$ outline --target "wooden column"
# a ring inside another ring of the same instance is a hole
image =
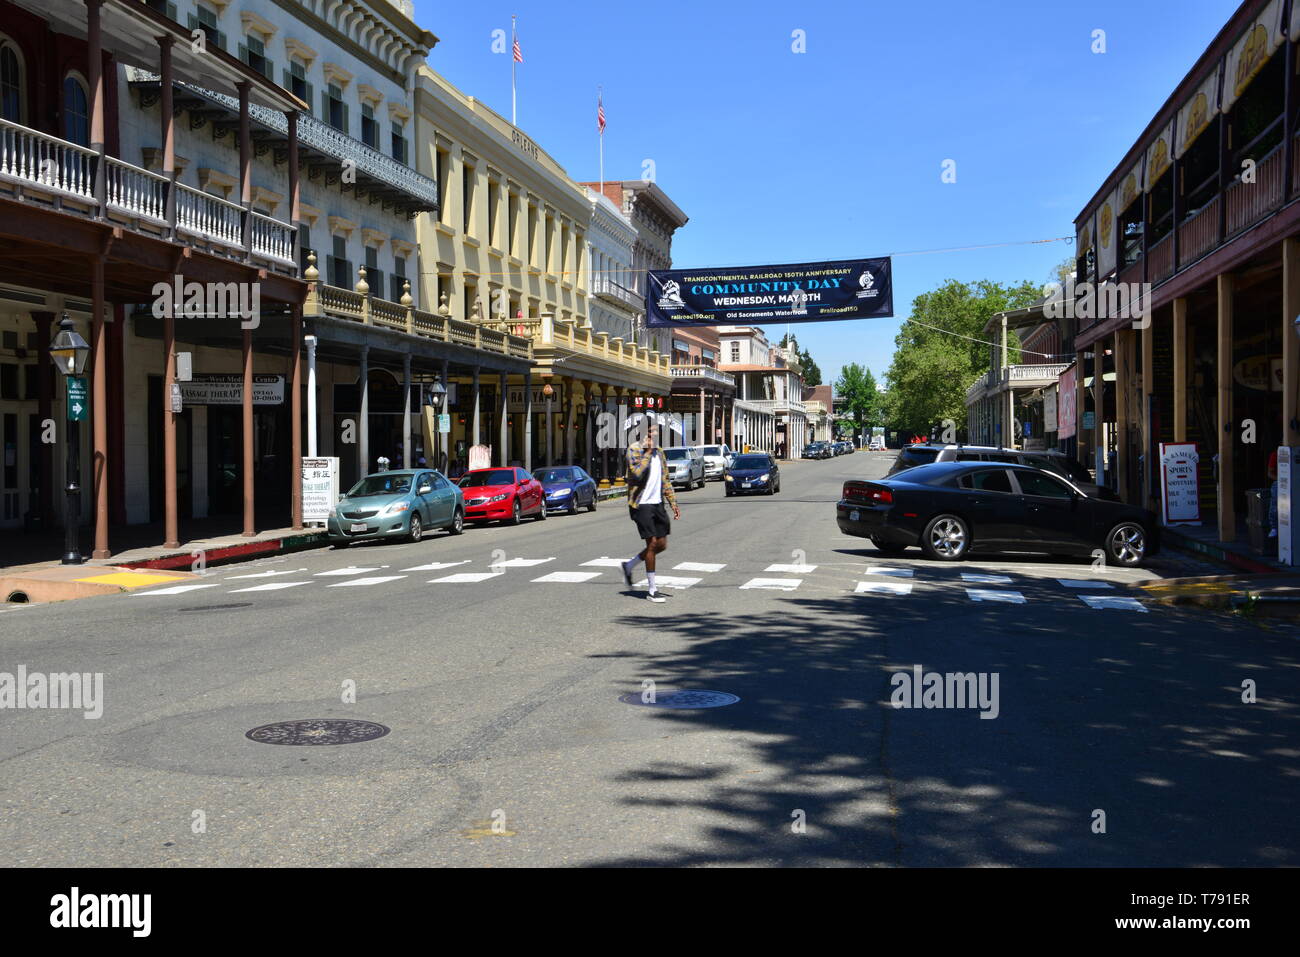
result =
[[[1297,391],[1300,387],[1300,328],[1295,324],[1300,315],[1300,240],[1289,238],[1282,243],[1283,281],[1282,349],[1283,363],[1282,423],[1282,444],[1294,448],[1300,443],[1300,425],[1297,421],[1300,411],[1297,407]]]
[[[1173,438],[1175,442],[1183,442],[1187,440],[1188,359],[1187,336],[1187,309],[1188,303],[1186,297],[1178,297],[1173,302],[1173,328],[1172,332],[1173,372]]]
[[[251,176],[252,150],[249,109],[250,83],[245,81],[237,84],[239,103],[239,132],[240,204],[243,208],[243,221],[242,238],[246,259],[251,253],[252,224],[250,212],[252,204],[251,191]]]
[[[54,312],[31,312],[37,328],[37,364],[36,368],[38,412],[41,430],[45,430],[45,423],[53,419],[53,370],[49,351],[53,333]],[[39,490],[39,501],[32,504],[33,511],[40,517],[43,529],[53,528],[54,444],[41,441],[36,449]]]
[[[1094,467],[1097,473],[1099,485],[1104,465],[1104,459],[1096,455],[1095,451],[1100,444],[1100,439],[1104,434],[1104,363],[1105,339],[1097,338],[1092,345],[1094,359],[1093,365],[1094,428],[1090,432],[1090,445],[1094,451]]]
[[[1131,403],[1132,391],[1132,364],[1129,357],[1132,332],[1118,329],[1113,335],[1113,345],[1115,376],[1116,420],[1116,466],[1118,482],[1117,492],[1125,502],[1132,502],[1130,455],[1130,430],[1132,415]]]
[[[87,56],[86,73],[88,97],[90,148],[98,154],[95,169],[94,190],[97,207],[95,215],[100,219],[106,218],[105,199],[106,193],[105,144],[105,126],[106,98],[104,94],[101,14],[102,0],[86,0],[87,18]],[[102,322],[102,317],[96,321]]]
[[[1155,393],[1154,378],[1154,316],[1148,313],[1146,326],[1140,330],[1141,356],[1141,383],[1139,416],[1142,447],[1142,471],[1140,491],[1144,506],[1149,507],[1154,499],[1154,486],[1157,464],[1153,450],[1154,441],[1151,411]]]
[[[105,559],[110,557],[108,533],[108,404],[105,314],[104,261],[102,256],[96,254],[91,261],[92,313],[91,317],[93,376],[91,404],[93,416],[93,489],[95,501],[95,531],[92,558]]]
[[[255,444],[254,427],[252,330],[247,328],[242,330],[242,368],[243,374],[241,407],[242,417],[242,439],[243,535],[249,537],[255,536]]]
[[[1233,445],[1235,434],[1233,419],[1233,368],[1232,353],[1234,276],[1226,272],[1217,276],[1217,362],[1216,366],[1218,445],[1218,529],[1220,541],[1227,543],[1235,541],[1236,535],[1233,471]]]
[[[171,549],[179,548],[177,481],[176,417],[172,404],[172,392],[176,379],[175,303],[169,303],[164,315],[163,344],[164,372],[162,387],[164,541],[164,547]],[[175,156],[174,139],[172,37],[158,37],[160,72],[160,138],[163,153],[161,173],[170,180],[169,192],[175,188]]]
[[[289,377],[291,437],[291,524],[294,529],[303,528],[302,487],[302,437],[303,433],[301,371],[302,367],[301,354],[303,339],[302,305],[295,303],[290,306],[290,373]]]

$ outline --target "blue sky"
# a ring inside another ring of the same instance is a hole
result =
[[[525,62],[518,67],[519,125],[578,180],[597,179],[596,89],[603,84],[606,115],[605,172],[607,179],[639,178],[645,158],[654,160],[658,183],[691,218],[673,241],[677,268],[837,259],[1072,235],[1074,218],[1238,5],[1237,0],[1099,0],[1084,5],[1051,0],[938,0],[926,4],[840,2],[654,3],[515,0],[512,6],[439,4],[416,0],[416,20],[440,38],[428,62],[460,89],[510,117],[510,56],[491,52],[493,29],[508,30],[515,13]],[[894,337],[915,296],[949,279],[1046,282],[1054,266],[1073,252],[1072,244],[1058,243],[899,257],[894,260],[895,318],[794,326],[830,382],[844,363],[858,361],[882,378],[894,351]],[[957,183],[941,183],[942,162],[956,160]],[[1092,53],[1092,32],[1105,30],[1106,53]],[[804,30],[806,53],[792,53],[793,31]],[[774,342],[785,329],[767,328]]]

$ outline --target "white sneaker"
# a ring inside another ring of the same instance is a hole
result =
[[[657,603],[664,603],[668,597],[662,593],[652,592],[647,595],[647,600]]]

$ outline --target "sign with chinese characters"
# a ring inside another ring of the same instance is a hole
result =
[[[1162,502],[1162,524],[1167,526],[1176,524],[1201,525],[1200,519],[1198,466],[1199,458],[1196,443],[1162,443],[1160,447]]]
[[[326,522],[338,501],[339,485],[339,459],[335,457],[304,458],[302,460],[302,509],[304,522]]]

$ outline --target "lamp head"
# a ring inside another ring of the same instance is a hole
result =
[[[84,371],[90,348],[76,330],[71,318],[64,312],[59,324],[58,331],[50,345],[51,360],[63,376],[79,375]]]

